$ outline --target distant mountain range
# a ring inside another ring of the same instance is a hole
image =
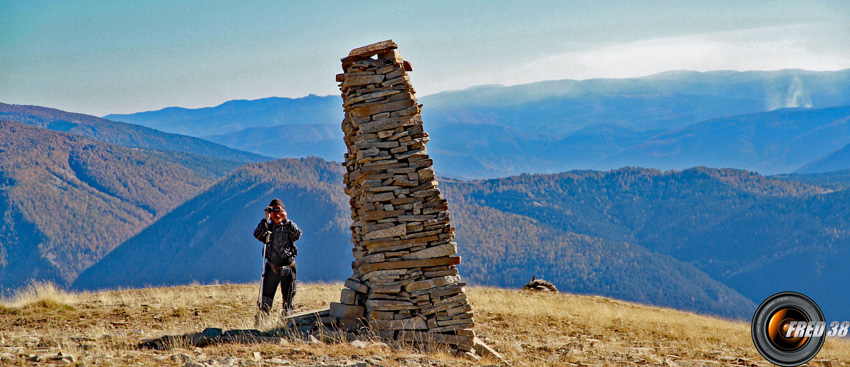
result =
[[[343,134],[338,122],[332,125],[314,124],[291,124],[250,128],[227,134],[201,136],[201,138],[220,144],[267,156],[278,157],[299,157],[316,156],[328,160],[342,161],[345,150],[345,146],[342,139]]]
[[[603,79],[547,81],[515,86],[480,86],[458,91],[440,93],[422,98],[424,119],[435,126],[459,122],[492,124],[539,135],[560,138],[585,126],[598,123],[618,125],[638,130],[678,129],[707,119],[786,108],[809,107],[820,108],[850,104],[850,70],[830,72],[815,72],[800,70],[738,72],[734,71],[695,72],[691,71],[672,71],[646,77],[622,79]]]
[[[142,148],[177,151],[215,158],[241,162],[262,162],[271,159],[259,155],[228,148],[205,140],[183,135],[165,133],[161,131],[137,125],[106,120],[92,116],[62,111],[48,107],[12,105],[0,102],[0,119],[14,121],[55,131],[68,132],[104,142],[132,148]]]
[[[341,97],[337,96],[322,97],[311,95],[296,99],[275,97],[256,100],[233,100],[214,107],[191,109],[171,107],[160,110],[130,114],[113,114],[103,117],[106,119],[136,124],[167,132],[193,136],[223,135],[254,127],[290,124],[339,126],[343,117]]]
[[[607,167],[640,166],[667,169],[680,169],[701,165],[716,167],[742,168],[768,174],[795,172],[808,164],[806,173],[813,173],[850,168],[850,155],[835,151],[850,144],[850,106],[820,109],[786,109],[714,119],[688,126],[682,129],[657,135],[646,140],[596,164],[596,168]],[[819,163],[809,163],[823,160]]]
[[[727,71],[705,72],[676,71],[640,78],[548,81],[510,87],[490,85],[423,96],[423,121],[432,138],[429,148],[439,174],[468,179],[501,177],[523,173],[551,173],[577,169],[608,169],[630,166],[662,168],[682,168],[704,164],[753,170],[766,174],[793,172],[850,142],[818,142],[830,135],[813,124],[834,122],[814,112],[797,116],[793,130],[804,136],[773,135],[786,127],[777,126],[767,131],[735,128],[737,121],[756,125],[763,119],[775,119],[774,109],[809,109],[832,113],[831,107],[850,106],[850,70],[830,72],[813,72],[801,70],[783,70],[770,72],[743,72]],[[271,98],[252,101],[233,101],[214,107],[193,110],[174,108],[128,115],[108,115],[110,119],[130,122],[204,138],[238,149],[275,157],[302,157],[311,155],[338,161],[344,151],[339,124],[342,119],[341,99],[337,96],[320,97],[309,96],[299,99]],[[673,138],[686,148],[692,141],[685,138],[694,132],[704,135],[713,149],[724,148],[720,153],[695,148],[688,150],[665,149],[664,143]],[[784,154],[780,147],[796,149],[794,154]],[[794,144],[815,144],[809,149]],[[841,169],[850,167],[849,163],[836,165]],[[741,152],[742,156],[731,156],[731,152]]]

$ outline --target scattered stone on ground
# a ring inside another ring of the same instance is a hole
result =
[[[143,349],[168,350],[177,346],[202,348],[207,346],[230,343],[241,344],[253,344],[262,343],[285,344],[293,338],[299,339],[305,343],[314,345],[326,342],[342,343],[346,342],[357,348],[383,348],[391,346],[378,341],[355,339],[347,340],[345,331],[332,328],[337,326],[333,324],[325,326],[321,321],[326,320],[330,309],[319,309],[291,315],[285,319],[286,327],[263,331],[252,329],[243,329],[225,330],[218,328],[206,328],[202,332],[180,335],[169,335],[141,342],[138,347]],[[240,365],[239,359],[230,358],[205,361],[194,360],[184,352],[168,357],[173,361],[189,366],[215,366]],[[476,337],[470,351],[460,353],[472,360],[477,361],[484,357],[489,357],[507,363],[503,356]],[[260,353],[254,352],[252,361],[286,365],[290,362],[279,358],[263,359]],[[367,366],[368,362],[337,363],[332,364],[317,364],[317,366]],[[46,357],[35,355],[30,360],[35,362],[44,361]],[[378,365],[381,358],[376,356],[372,358]],[[428,365],[432,363],[411,363],[409,365]]]
[[[559,292],[555,285],[545,280],[539,279],[534,279],[522,287],[523,290],[550,292],[558,293]]]

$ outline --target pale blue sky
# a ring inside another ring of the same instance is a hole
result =
[[[456,1],[405,2],[397,1],[326,1],[304,2],[262,1],[0,1],[0,102],[38,105],[91,114],[126,113],[174,106],[193,107],[212,106],[231,99],[254,99],[272,96],[299,97],[309,94],[327,95],[339,93],[333,76],[340,71],[339,60],[352,48],[391,38],[399,44],[402,56],[413,64],[412,80],[420,95],[483,84],[521,84],[540,80],[643,76],[671,69],[712,70],[773,70],[787,68],[830,70],[850,68],[850,1]]]

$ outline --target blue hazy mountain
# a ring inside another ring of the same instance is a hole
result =
[[[327,124],[288,124],[272,126],[265,126],[250,128],[226,134],[203,136],[201,138],[230,147],[237,147],[241,150],[266,156],[277,157],[300,157],[317,156],[326,160],[341,161],[346,150],[343,140],[343,132],[337,123],[331,125]]]
[[[667,132],[667,130],[652,130],[640,131],[618,125],[606,124],[591,124],[561,139],[551,146],[537,154],[562,163],[557,171],[563,171],[571,169],[587,169],[592,167],[601,160],[635,146],[654,136]]]
[[[68,112],[45,107],[16,105],[0,103],[0,119],[18,122],[60,132],[67,132],[103,142],[133,148],[138,148],[164,150],[182,152],[225,160],[241,162],[258,162],[270,160],[269,158],[219,145],[196,137],[167,133],[143,126],[107,120],[93,116]]]
[[[194,109],[171,107],[159,110],[129,114],[113,114],[103,117],[110,120],[121,121],[141,125],[168,132],[194,136],[221,135],[253,127],[289,124],[314,124],[338,126],[343,118],[342,101],[340,96],[321,96],[311,95],[297,99],[273,97],[255,100],[232,100],[213,107]]]
[[[664,169],[681,169],[700,165],[712,167],[724,167],[745,169],[767,174],[794,172],[813,160],[823,157],[850,143],[850,106],[820,109],[783,109],[769,112],[748,114],[714,119],[698,123],[682,129],[655,136],[638,145],[601,162],[594,167],[602,169],[626,166],[637,166]],[[831,161],[846,159],[843,164],[825,162],[838,169],[850,167],[850,163],[839,151]]]
[[[501,176],[506,176],[519,172],[527,172],[532,169],[536,172],[555,172],[559,163],[538,158],[536,152],[547,144],[535,136],[513,129],[499,125],[464,123],[453,123],[455,124],[438,126],[428,129],[431,140],[428,147],[429,155],[434,159],[436,172],[441,175],[459,178],[475,178]]]
[[[849,144],[825,156],[808,163],[796,171],[796,173],[822,173],[834,171],[844,171],[850,169],[850,144]],[[850,119],[849,115],[844,121]]]
[[[850,104],[850,70],[828,72],[793,70],[747,72],[725,71],[706,72],[674,71],[638,78],[547,81],[513,86],[486,85],[422,96],[424,125],[433,138],[429,148],[439,174],[462,178],[494,178],[526,172],[551,173],[574,169],[620,167],[599,163],[662,133],[675,131],[708,120],[789,108],[826,108]],[[313,155],[339,161],[344,148],[338,123],[342,120],[341,98],[337,96],[318,97],[313,95],[298,99],[272,98],[250,101],[231,101],[215,107],[196,109],[173,108],[127,115],[108,115],[114,119],[210,139],[233,148],[276,157],[300,157]],[[653,167],[650,162],[630,161],[630,165]],[[743,168],[762,170],[761,166],[739,166]],[[781,172],[773,169],[764,172]]]
[[[424,121],[436,126],[458,122],[495,124],[545,136],[562,137],[587,125],[601,123],[630,127],[637,130],[676,129],[701,121],[719,117],[774,110],[781,108],[809,107],[820,108],[850,104],[850,70],[830,72],[815,72],[799,70],[741,72],[731,71],[698,72],[688,71],[673,71],[640,78],[547,81],[514,86],[480,86],[458,91],[440,93],[422,98]]]
[[[431,138],[428,150],[435,162],[435,166],[440,174],[466,179],[504,177],[520,173],[553,173],[576,169],[588,169],[594,167],[600,160],[619,153],[667,130],[640,131],[618,125],[604,124],[594,124],[588,125],[559,139],[539,136],[499,125],[455,123],[436,127],[429,131]]]

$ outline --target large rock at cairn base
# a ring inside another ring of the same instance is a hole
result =
[[[352,50],[342,61],[343,74],[337,75],[344,103],[345,117],[342,125],[348,150],[345,156],[345,191],[350,197],[352,216],[351,232],[354,249],[353,275],[346,283],[338,304],[331,306],[332,316],[339,318],[338,325],[360,325],[354,317],[361,315],[371,329],[384,338],[416,343],[449,345],[467,351],[472,349],[474,337],[472,311],[455,265],[460,263],[449,217],[448,204],[440,192],[433,168],[425,147],[429,139],[422,126],[421,110],[406,72],[412,70],[409,63],[403,60],[392,41],[385,41]]]

